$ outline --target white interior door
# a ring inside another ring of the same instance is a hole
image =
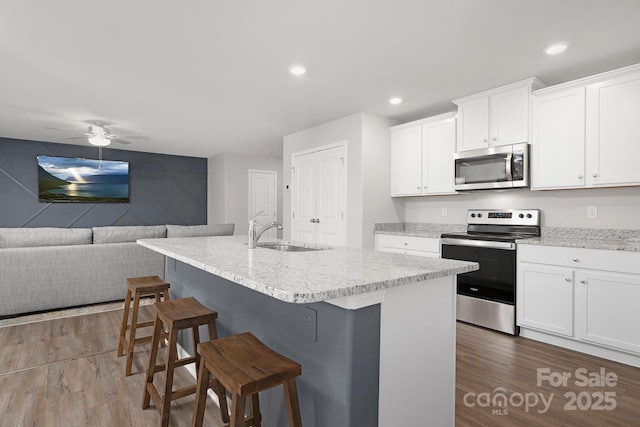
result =
[[[253,217],[256,213],[262,211],[256,218],[257,224],[264,225],[277,220],[277,175],[276,171],[253,170],[249,170],[249,214],[249,218]],[[275,227],[262,234],[261,240],[276,239],[278,234]]]
[[[292,175],[291,179],[292,191],[292,203],[291,236],[292,240],[304,242],[315,242],[315,237],[316,229],[315,225],[316,199],[316,160],[315,153],[300,155],[292,155]]]
[[[345,224],[346,190],[346,173],[345,144],[315,151],[292,155],[292,204],[291,235],[293,240],[305,242],[335,245],[344,245],[346,238]]]

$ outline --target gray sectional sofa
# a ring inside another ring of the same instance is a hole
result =
[[[136,239],[226,235],[233,235],[235,224],[217,224],[193,226],[167,225],[149,226],[121,226],[82,228],[0,228],[0,317],[125,299],[126,291],[126,277],[154,275],[164,277],[165,257],[137,244]]]

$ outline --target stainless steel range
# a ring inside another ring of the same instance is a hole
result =
[[[457,320],[515,335],[519,335],[519,329],[516,325],[516,240],[540,236],[540,211],[536,209],[530,210],[494,210],[474,209],[467,212],[467,233],[446,233],[442,235],[441,246],[443,258],[477,262],[481,265],[478,271],[458,275],[457,290]]]

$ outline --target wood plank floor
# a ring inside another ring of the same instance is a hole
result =
[[[1,427],[36,426],[57,427],[88,426],[95,427],[156,426],[160,424],[160,417],[153,404],[146,410],[141,409],[146,366],[149,357],[147,344],[135,348],[132,376],[125,377],[125,357],[117,357],[116,353],[122,310],[104,312],[0,328],[0,423]],[[191,426],[194,397],[188,396],[172,403],[170,426]],[[208,401],[205,415],[205,425],[215,427],[222,426],[214,401]],[[193,384],[193,379],[184,368],[177,368],[174,383],[174,389]],[[142,306],[140,321],[152,319],[152,306]],[[161,348],[159,362],[165,353]],[[160,378],[155,386],[162,387]],[[138,336],[145,336],[144,330]]]
[[[456,412],[456,426],[622,426],[627,427],[640,426],[640,369],[566,350],[518,337],[513,337],[464,324],[458,324]],[[122,310],[111,311],[0,328],[0,427],[30,426],[118,426],[157,426],[161,419],[153,406],[147,410],[141,410],[145,363],[148,359],[148,346],[137,346],[132,376],[124,378],[125,357],[116,357],[117,341]],[[594,372],[614,372],[618,378],[616,387],[579,387],[575,385],[575,370],[581,368]],[[190,396],[171,403],[171,426],[190,426],[194,399]],[[537,371],[548,368],[550,373],[572,372],[567,386],[552,387],[547,380],[537,386]],[[208,401],[204,425],[215,427],[222,426],[215,403]],[[615,393],[604,407],[616,404],[613,410],[586,409],[596,402],[599,392]],[[192,379],[184,368],[178,368],[175,387],[191,384]],[[564,394],[568,393],[583,394],[572,411],[564,407],[571,401]],[[507,399],[506,406],[500,406],[491,399],[501,392]],[[141,306],[142,313],[150,318],[153,309]],[[527,399],[531,403],[528,409],[521,402]],[[540,396],[551,403],[547,409]],[[587,402],[586,392],[591,400]]]
[[[511,336],[458,322],[457,334],[456,426],[506,427],[523,426],[561,426],[574,427],[605,426],[640,427],[640,369],[534,341],[526,338]],[[617,374],[616,386],[583,386],[582,372],[575,373],[579,369],[586,369],[586,372],[600,374],[601,369]],[[550,376],[566,372],[572,373],[564,385],[554,386],[544,379],[538,387],[538,369],[547,369]],[[493,403],[493,397],[501,393],[509,399],[505,407]],[[574,394],[578,399],[573,402],[565,393]],[[616,393],[598,402],[605,393]],[[542,399],[551,404],[545,406]]]

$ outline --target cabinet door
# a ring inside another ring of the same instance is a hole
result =
[[[560,92],[541,95],[534,95],[532,103],[533,108],[532,121],[533,125],[532,140],[532,160],[531,164],[532,176],[532,189],[547,189],[583,187],[585,183],[584,175],[585,159],[585,88],[579,88]]]
[[[573,269],[519,262],[518,267],[517,292],[517,321],[518,325],[566,336],[573,336]]]
[[[414,195],[421,194],[422,190],[421,186],[422,176],[422,131],[420,126],[418,126],[391,132],[391,188],[392,196]]]
[[[465,151],[489,147],[489,97],[481,97],[458,105],[457,146],[457,151]]]
[[[576,287],[577,335],[582,340],[640,354],[640,334],[637,329],[640,324],[640,277],[636,275],[596,272],[585,270],[577,273],[576,277],[577,283]]]
[[[455,193],[454,187],[455,176],[453,155],[455,152],[456,136],[455,119],[451,119],[444,121],[422,125],[423,150],[422,169],[422,179],[423,193],[428,194],[451,194]]]
[[[640,74],[592,85],[589,89],[589,104],[592,108],[589,123],[591,127],[587,135],[587,148],[590,160],[588,164],[587,177],[592,186],[633,185],[640,184],[640,168],[638,164],[640,153]]]
[[[498,146],[519,143],[528,141],[529,124],[529,88],[525,87],[492,95],[489,100],[490,108],[490,146]]]
[[[316,164],[317,170],[316,181],[317,185],[316,194],[316,243],[341,246],[345,245],[345,230],[346,182],[345,147],[341,146],[332,149],[316,152]]]

